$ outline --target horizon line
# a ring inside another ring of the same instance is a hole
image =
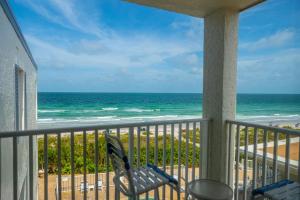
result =
[[[69,92],[63,91],[39,91],[36,93],[101,93],[118,94],[203,94],[203,92],[108,92],[84,91],[67,91]],[[235,94],[252,94],[269,95],[300,95],[300,93],[255,93],[243,92],[239,92]]]

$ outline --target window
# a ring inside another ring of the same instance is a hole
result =
[[[16,130],[24,130],[25,128],[25,106],[26,84],[26,78],[24,70],[20,68],[20,67],[16,65],[15,78],[15,92],[16,110]]]

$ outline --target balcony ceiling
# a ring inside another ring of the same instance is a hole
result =
[[[126,1],[135,3],[143,5],[157,8],[165,10],[173,11],[179,13],[190,15],[196,17],[201,17],[201,18],[217,10],[223,8],[231,8],[240,11],[242,11],[253,6],[262,2],[266,0],[126,0]]]

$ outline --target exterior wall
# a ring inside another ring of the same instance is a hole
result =
[[[21,39],[19,33],[15,30],[16,26],[12,24],[11,11],[4,8],[3,5],[7,5],[6,0],[0,0],[0,60],[0,131],[11,131],[16,130],[16,107],[15,70],[17,64],[26,74],[25,107],[25,128],[29,129],[33,129],[36,127],[37,99],[37,90],[36,86],[37,82],[37,70],[33,60],[28,53],[28,49],[25,48],[24,43]],[[1,139],[0,155],[1,155],[1,183],[0,200],[6,200],[13,199],[13,153],[13,142],[11,138],[7,138],[5,139]],[[29,199],[29,160],[28,153],[29,149],[28,144],[28,137],[19,138],[17,142],[18,150],[18,199]],[[33,149],[34,155],[34,166],[37,166],[37,151],[36,138],[34,138],[34,145]],[[37,195],[37,176],[34,176],[34,195]],[[37,174],[37,167],[35,168],[33,173]],[[24,198],[19,197],[24,195]]]

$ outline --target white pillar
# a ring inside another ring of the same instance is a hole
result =
[[[226,183],[232,184],[232,171],[228,170],[228,161],[233,166],[233,153],[229,154],[228,150],[229,138],[227,134],[225,120],[230,119],[235,119],[236,107],[236,75],[237,61],[238,19],[238,11],[227,9],[222,9],[209,15],[204,18],[204,72],[203,105],[203,117],[212,120],[208,129],[207,148],[203,150],[203,153],[207,155],[207,163],[201,163],[205,166],[207,166],[206,173],[207,178],[217,180]]]

